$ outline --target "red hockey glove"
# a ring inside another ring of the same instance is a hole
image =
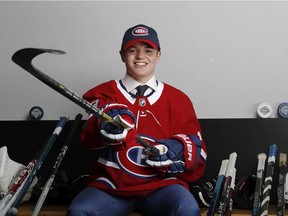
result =
[[[147,164],[159,170],[162,174],[170,176],[173,176],[181,173],[184,172],[185,168],[185,162],[183,152],[184,148],[182,143],[175,139],[167,139],[165,140],[156,140],[155,142],[156,146],[160,151],[160,155],[148,155],[146,161]],[[156,144],[159,143],[159,145]]]
[[[134,128],[135,124],[135,117],[131,111],[130,112],[125,104],[111,103],[113,104],[108,104],[104,106],[101,110],[118,122],[122,126],[118,126],[109,122],[101,121],[100,127],[100,131],[104,138],[107,143],[115,148],[115,150],[120,150],[125,148],[125,143],[127,140],[129,135],[131,138],[131,136],[135,137],[136,136],[136,132]]]

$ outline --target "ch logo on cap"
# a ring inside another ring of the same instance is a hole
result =
[[[135,27],[137,28],[133,29],[132,34],[135,36],[141,36],[150,35],[148,33],[148,29],[143,27]]]

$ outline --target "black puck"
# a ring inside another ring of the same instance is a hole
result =
[[[280,116],[284,118],[288,118],[288,104],[286,101],[285,103],[281,103],[278,107],[278,112],[279,116]]]
[[[35,106],[31,108],[29,112],[29,117],[34,120],[38,120],[42,119],[43,115],[44,117],[44,112],[42,108],[38,106]]]

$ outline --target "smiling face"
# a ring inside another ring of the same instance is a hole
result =
[[[125,63],[126,69],[127,74],[133,78],[137,81],[144,84],[145,83],[154,75],[154,72],[156,65],[159,61],[161,56],[161,52],[153,48],[146,43],[142,42],[137,42],[125,50],[120,51],[120,54],[123,62]]]

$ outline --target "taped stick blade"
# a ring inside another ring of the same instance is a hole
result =
[[[60,54],[65,54],[66,52],[61,50],[53,49],[34,48],[24,48],[15,52],[12,56],[12,61],[24,69],[29,68],[32,66],[32,59],[39,55],[43,53]]]

